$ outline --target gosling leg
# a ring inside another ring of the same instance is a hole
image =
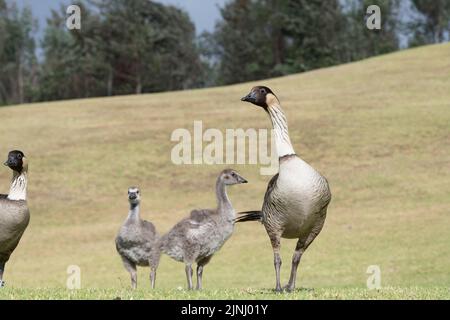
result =
[[[197,284],[196,288],[197,290],[201,290],[202,288],[202,281],[203,267],[205,266],[201,265],[197,265]]]
[[[137,287],[137,274],[136,265],[132,262],[129,260],[125,258],[122,258],[125,269],[129,272],[131,280],[131,283],[132,289],[136,289]]]
[[[159,265],[160,257],[160,253],[158,249],[157,251],[152,254],[149,260],[149,265],[151,269],[150,276],[150,280],[152,289],[156,288],[155,287],[156,277],[156,272]]]
[[[193,284],[192,279],[193,273],[192,264],[186,264],[185,270],[187,279],[188,290],[192,290],[193,288]]]
[[[150,279],[152,289],[156,288],[155,287],[156,277],[156,268],[152,267],[151,266]]]
[[[203,269],[206,264],[211,260],[212,256],[212,255],[200,260],[197,264],[197,285],[196,289],[199,290],[203,289],[202,288],[202,281]]]
[[[3,280],[3,275],[5,267],[5,263],[4,262],[0,262],[0,288],[3,287],[4,287],[5,283]]]

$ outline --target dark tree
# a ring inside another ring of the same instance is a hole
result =
[[[8,5],[4,0],[0,0],[0,105],[5,104],[17,104],[32,101],[34,100],[35,83],[37,74],[37,62],[35,54],[35,42],[32,36],[33,32],[37,26],[29,6],[19,10],[15,4]]]
[[[413,5],[419,14],[419,18],[411,23],[410,26],[413,36],[411,43],[412,46],[427,44],[438,43],[448,41],[450,29],[450,0],[435,0],[431,1],[423,0],[412,0]]]

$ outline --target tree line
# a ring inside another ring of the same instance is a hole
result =
[[[88,0],[75,2],[81,9],[81,30],[69,30],[66,26],[66,6],[52,12],[46,23],[42,40],[35,39],[37,24],[30,7],[18,8],[12,1],[0,0],[0,105],[78,98],[167,91],[236,83],[290,74],[353,61],[397,50],[401,48],[448,41],[450,30],[450,0],[245,0],[230,0],[220,9],[221,17],[213,31],[196,35],[194,24],[186,12],[178,8],[147,0]],[[369,30],[366,25],[367,7],[374,4],[381,8],[382,18],[381,30]]]

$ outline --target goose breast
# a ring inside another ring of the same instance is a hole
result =
[[[331,196],[327,181],[323,176],[303,160],[297,157],[293,157],[288,160],[281,163],[278,177],[271,191],[267,196],[263,209],[264,214],[269,226],[283,230],[283,238],[296,238],[309,232],[322,217],[323,208],[327,205],[330,200]]]
[[[9,255],[14,251],[29,222],[30,216],[26,201],[13,201],[6,199],[0,199],[0,260],[6,261],[9,259]]]

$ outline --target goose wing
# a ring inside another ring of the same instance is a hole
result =
[[[187,220],[189,224],[192,228],[197,228],[209,219],[212,212],[211,210],[203,209],[197,209],[190,212],[190,218]]]
[[[267,202],[271,201],[271,196],[274,189],[276,185],[279,175],[280,174],[276,174],[276,175],[272,177],[272,178],[269,182],[264,198],[264,203],[269,203]]]
[[[269,212],[273,209],[273,205],[275,198],[274,194],[273,194],[276,187],[279,176],[279,174],[275,174],[277,175],[273,176],[269,183],[264,197],[264,201],[262,211],[262,221],[265,221],[267,212]]]
[[[158,234],[156,228],[152,222],[145,220],[143,220],[142,223],[143,229],[145,233],[149,238],[149,240],[154,238],[158,236]]]
[[[27,206],[23,202],[18,203],[7,200],[0,199],[0,261],[8,261],[9,257],[15,249],[19,243],[21,238],[27,227],[29,222],[29,211]]]

